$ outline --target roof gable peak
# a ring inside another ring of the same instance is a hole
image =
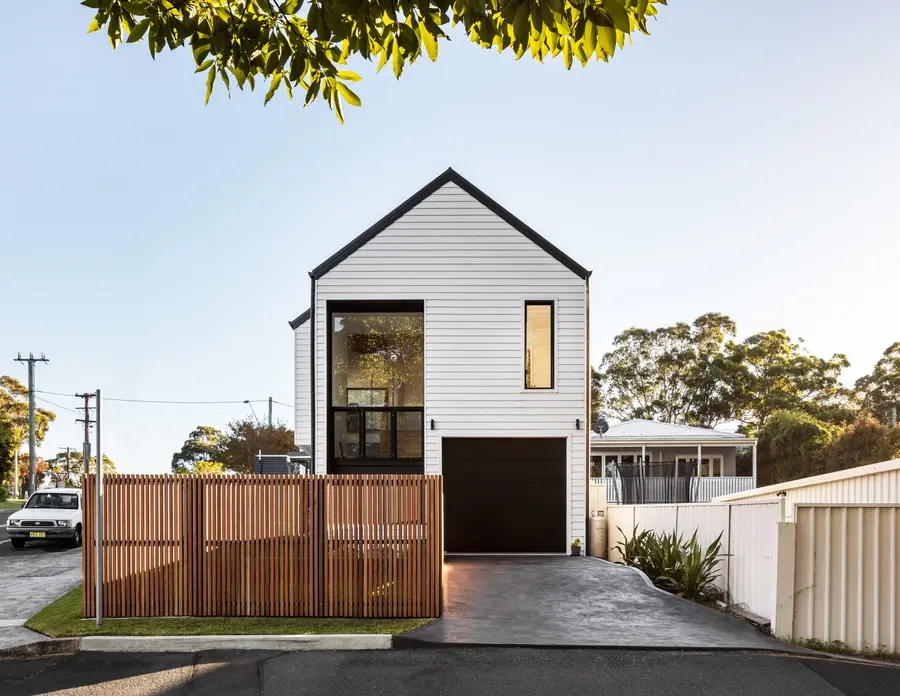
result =
[[[591,273],[471,183],[452,168],[448,168],[441,174],[313,270],[308,274],[314,279],[320,278],[354,253],[393,223],[446,184],[453,183],[471,196],[575,274],[585,280],[590,277]]]

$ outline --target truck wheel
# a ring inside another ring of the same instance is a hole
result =
[[[80,524],[76,526],[74,535],[70,542],[71,548],[79,548],[82,544],[82,528]]]
[[[17,549],[21,549],[25,547],[25,540],[17,538],[10,539],[12,547]]]

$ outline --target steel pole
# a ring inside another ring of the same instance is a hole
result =
[[[96,561],[95,580],[96,623],[99,627],[103,622],[103,552],[102,541],[103,519],[103,477],[101,431],[101,393],[99,388],[96,392],[96,433],[95,437],[96,443],[96,482],[95,489],[96,493],[95,502],[96,517],[95,528],[95,555]]]

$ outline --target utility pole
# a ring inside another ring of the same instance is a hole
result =
[[[84,407],[80,410],[84,410],[84,419],[76,419],[76,422],[84,422],[83,462],[83,475],[89,474],[89,468],[91,452],[90,439],[90,425],[94,422],[90,417],[90,400],[95,397],[95,393],[86,392],[82,394],[76,394],[75,396],[84,400]]]
[[[14,455],[14,465],[13,488],[13,497],[18,500],[19,496],[19,465],[18,465],[20,445],[17,442]]]
[[[36,445],[35,422],[35,390],[34,369],[35,363],[40,362],[48,363],[49,361],[42,353],[40,358],[35,358],[31,352],[28,358],[22,358],[21,353],[17,353],[16,361],[28,364],[28,404],[29,426],[29,477],[28,490],[29,496],[35,492],[36,484]]]
[[[66,473],[65,482],[67,486],[69,484],[70,468],[70,447],[66,445]]]
[[[273,397],[270,396],[268,399],[268,423],[270,429],[273,425]]]

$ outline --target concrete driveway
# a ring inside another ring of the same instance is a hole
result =
[[[755,627],[725,614],[670,595],[648,585],[641,574],[625,567],[588,558],[557,557],[448,557],[445,566],[445,595],[442,619],[395,639],[404,646],[461,645],[650,648],[722,650],[768,650],[789,651],[793,648],[759,632]]]

